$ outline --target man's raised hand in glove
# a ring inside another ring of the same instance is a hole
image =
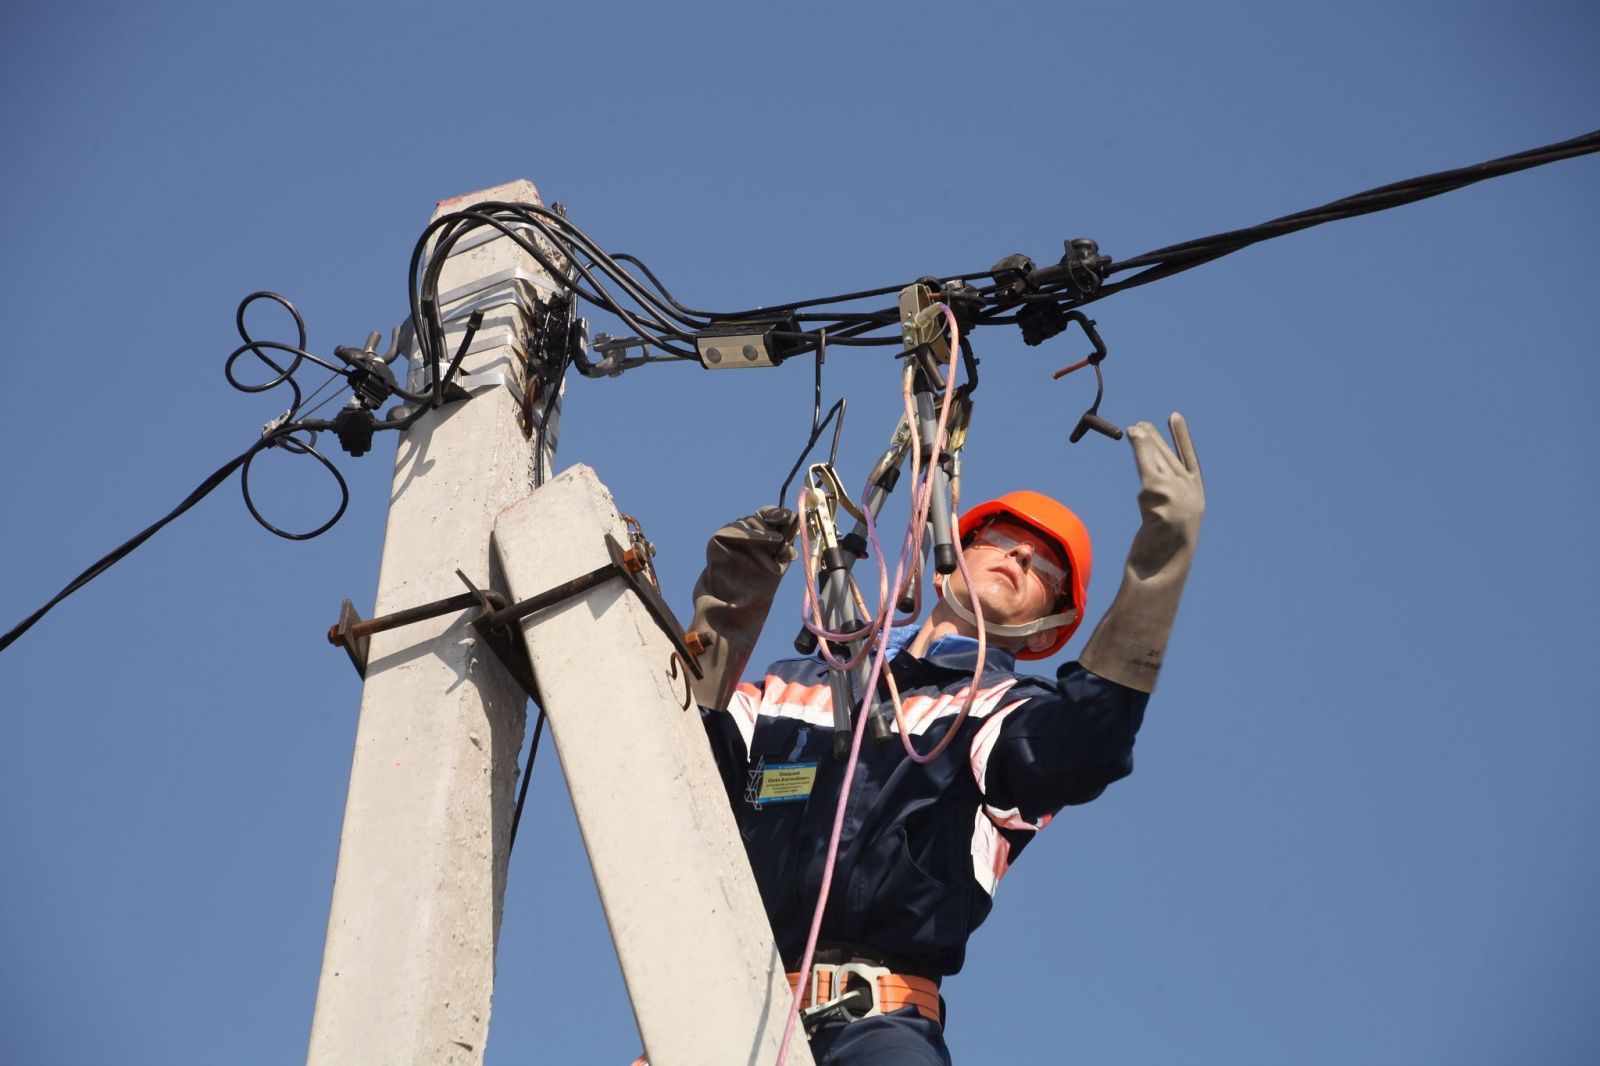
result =
[[[1169,447],[1157,428],[1141,421],[1127,430],[1142,484],[1138,502],[1144,522],[1131,543],[1120,590],[1079,657],[1082,665],[1095,674],[1141,692],[1152,692],[1160,669],[1181,595],[1191,565],[1205,503],[1200,467],[1184,418],[1176,412],[1168,418],[1175,449]]]
[[[797,554],[792,544],[798,530],[798,516],[787,508],[772,506],[721,527],[707,543],[707,564],[694,588],[695,612],[688,630],[711,633],[713,639],[698,661],[704,675],[692,685],[699,705],[715,710],[725,709],[755,646],[784,573]]]

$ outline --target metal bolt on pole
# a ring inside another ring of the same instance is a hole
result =
[[[307,1066],[483,1062],[527,697],[513,673],[538,683],[642,1036],[655,1066],[773,1063],[791,1002],[791,992],[688,687],[697,638],[680,632],[653,585],[636,579],[649,549],[623,550],[624,525],[606,489],[586,466],[550,480],[553,427],[523,438],[527,385],[516,351],[532,325],[535,296],[550,296],[551,282],[510,239],[462,241],[438,284],[449,347],[456,350],[471,311],[489,311],[471,348],[459,369],[472,397],[425,414],[401,437],[374,618],[362,622],[348,603],[328,637],[348,650],[365,682]],[[434,217],[480,200],[539,202],[531,183],[518,182],[440,204]],[[503,625],[515,627],[533,669],[501,666]],[[476,588],[496,571],[504,576],[511,603]],[[810,1066],[803,1040],[788,1053],[790,1066]],[[414,367],[409,392],[428,389]]]

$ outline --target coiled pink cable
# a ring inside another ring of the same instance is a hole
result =
[[[887,580],[887,569],[871,508],[863,508],[869,539],[876,556],[879,572],[880,606],[865,626],[854,632],[830,632],[823,625],[805,522],[801,523],[802,556],[806,559],[807,577],[803,615],[805,626],[818,637],[823,657],[833,669],[853,669],[870,648],[874,658],[864,692],[874,693],[886,663],[887,633],[893,612],[888,589],[900,590],[908,559],[920,558],[922,535],[931,503],[934,466],[923,477],[920,470],[920,444],[908,374],[902,384],[912,461],[913,509],[892,583]],[[775,1066],[783,1066],[794,1034],[804,988],[808,985],[821,923],[831,889],[843,824],[868,715],[859,714],[841,784],[818,897]],[[920,764],[934,760],[947,749],[971,710],[987,652],[982,607],[972,595],[979,647],[974,677],[952,727],[927,755],[917,752],[911,742],[892,673],[887,676],[902,743],[909,758]],[[946,444],[949,414],[954,393],[959,335],[955,315],[941,304],[949,330],[951,358],[932,451],[936,456]],[[829,651],[828,640],[852,641],[871,638],[847,664],[841,664]],[[959,570],[970,589],[971,581],[958,535],[955,545]],[[858,586],[851,578],[851,591],[864,614],[866,608]],[[906,625],[920,615],[920,607],[901,623]]]

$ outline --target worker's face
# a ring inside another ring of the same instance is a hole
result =
[[[1063,553],[1053,541],[1025,525],[1005,519],[998,519],[983,526],[965,548],[965,561],[986,621],[1007,625],[1024,624],[1052,613],[1065,588],[1068,566]],[[972,602],[968,587],[959,570],[946,580],[963,602]]]

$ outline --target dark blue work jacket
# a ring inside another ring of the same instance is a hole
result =
[[[885,959],[898,971],[938,977],[960,971],[968,937],[988,916],[996,886],[1009,865],[1062,806],[1088,802],[1132,770],[1132,749],[1148,697],[1067,663],[1054,681],[1017,674],[1012,654],[990,647],[975,703],[956,740],[935,762],[918,766],[906,756],[898,735],[882,745],[863,739],[819,942],[847,946]],[[798,968],[817,900],[845,764],[832,756],[834,731],[827,668],[815,658],[775,662],[760,683],[740,685],[727,713],[701,712],[780,951],[790,968]],[[916,750],[929,751],[952,727],[976,663],[976,641],[961,637],[938,640],[923,659],[902,650],[915,633],[909,628],[891,633],[890,661]]]

